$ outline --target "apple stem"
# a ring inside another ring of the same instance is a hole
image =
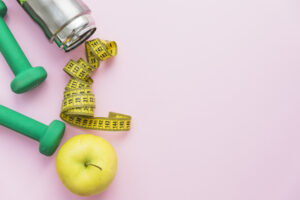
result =
[[[101,167],[91,163],[85,163],[85,165],[86,167],[90,165],[91,166],[93,166],[101,170],[102,172],[102,168]]]

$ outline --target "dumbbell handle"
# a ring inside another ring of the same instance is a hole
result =
[[[4,106],[0,105],[0,124],[8,128],[16,131],[35,140],[39,141],[43,134],[40,133],[45,133],[48,127],[48,126],[37,121],[20,113],[19,113]]]
[[[18,44],[16,40],[2,17],[0,17],[0,50],[2,54],[5,58],[8,64],[15,75],[23,71],[27,68],[31,68],[32,67],[30,63],[24,54],[24,53]]]

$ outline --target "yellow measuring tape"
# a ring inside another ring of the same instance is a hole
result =
[[[64,68],[64,71],[72,77],[65,88],[64,97],[60,116],[62,120],[72,125],[83,128],[89,129],[111,131],[126,131],[130,130],[131,122],[131,117],[127,115],[111,112],[110,112],[108,117],[94,117],[95,103],[95,98],[91,88],[93,81],[91,77],[92,72],[99,67],[101,61],[109,59],[117,54],[117,46],[115,42],[105,40],[96,39],[86,42],[86,55],[88,62],[84,61],[81,57],[78,61],[70,60]]]

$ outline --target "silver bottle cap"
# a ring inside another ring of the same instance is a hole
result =
[[[89,8],[80,0],[23,0],[24,2],[20,3],[28,14],[38,23],[45,33],[47,37],[51,42],[55,41],[59,47],[63,48],[67,52],[75,48],[82,43],[88,39],[96,30],[93,19],[90,14],[91,12]]]

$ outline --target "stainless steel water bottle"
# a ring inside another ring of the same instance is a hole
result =
[[[95,32],[96,28],[93,20],[90,14],[91,12],[89,8],[84,4],[82,0],[17,0],[27,13],[31,16],[34,21],[36,21],[43,30],[47,37],[51,42],[55,41],[58,46],[63,49],[67,52],[75,48],[86,40]]]

